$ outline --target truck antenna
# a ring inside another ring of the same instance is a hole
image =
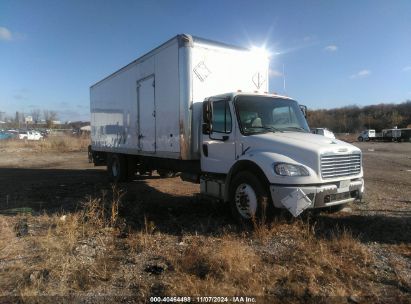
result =
[[[286,85],[285,70],[285,64],[283,64],[283,87],[284,95],[288,96],[287,95],[286,90]]]

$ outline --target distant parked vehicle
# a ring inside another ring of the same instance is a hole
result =
[[[9,139],[11,139],[15,137],[16,136],[12,133],[5,131],[0,131],[0,140]]]
[[[326,128],[312,128],[311,131],[311,133],[324,136],[330,138],[335,139],[335,137],[334,133]]]
[[[376,134],[375,130],[371,129],[367,130],[362,131],[358,137],[358,141],[362,142],[363,141],[367,141],[374,140],[376,136]]]
[[[47,138],[49,134],[49,131],[47,130],[41,130],[40,133],[43,138]]]
[[[20,131],[19,134],[19,139],[35,140],[39,140],[43,139],[43,137],[39,132],[35,131]]]

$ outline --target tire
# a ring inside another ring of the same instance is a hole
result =
[[[111,154],[108,156],[107,169],[109,180],[115,183],[123,182],[127,180],[128,173],[127,168],[127,161],[126,159],[123,155],[119,154]]]
[[[93,152],[91,147],[89,144],[88,149],[88,161],[89,163],[93,163]]]
[[[175,173],[173,171],[162,169],[158,169],[157,172],[160,176],[160,177],[165,178],[170,178],[175,176]]]
[[[247,225],[255,223],[264,223],[267,218],[272,212],[273,206],[265,184],[253,174],[247,171],[245,171],[237,174],[232,181],[230,185],[230,208],[234,218],[239,222]]]
[[[363,141],[363,137],[359,136],[361,137],[358,137],[358,141],[361,142]]]

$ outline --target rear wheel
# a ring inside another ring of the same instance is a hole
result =
[[[256,222],[259,223],[264,223],[272,208],[271,201],[265,186],[255,175],[249,172],[239,172],[230,185],[230,205],[232,213],[236,220],[242,223],[249,224]]]
[[[170,178],[175,176],[175,172],[168,170],[162,169],[158,169],[157,172],[160,176],[160,177],[165,178]]]
[[[88,147],[88,161],[89,163],[93,163],[93,152],[90,144]]]
[[[123,155],[119,154],[110,154],[108,158],[107,166],[108,174],[110,181],[117,183],[119,182],[123,182],[127,180],[128,173],[127,168],[127,161],[125,157]]]

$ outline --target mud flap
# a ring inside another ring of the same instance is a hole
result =
[[[292,192],[282,199],[281,202],[291,214],[295,217],[299,215],[306,209],[313,204],[312,203],[311,199],[299,188],[298,188]]]

